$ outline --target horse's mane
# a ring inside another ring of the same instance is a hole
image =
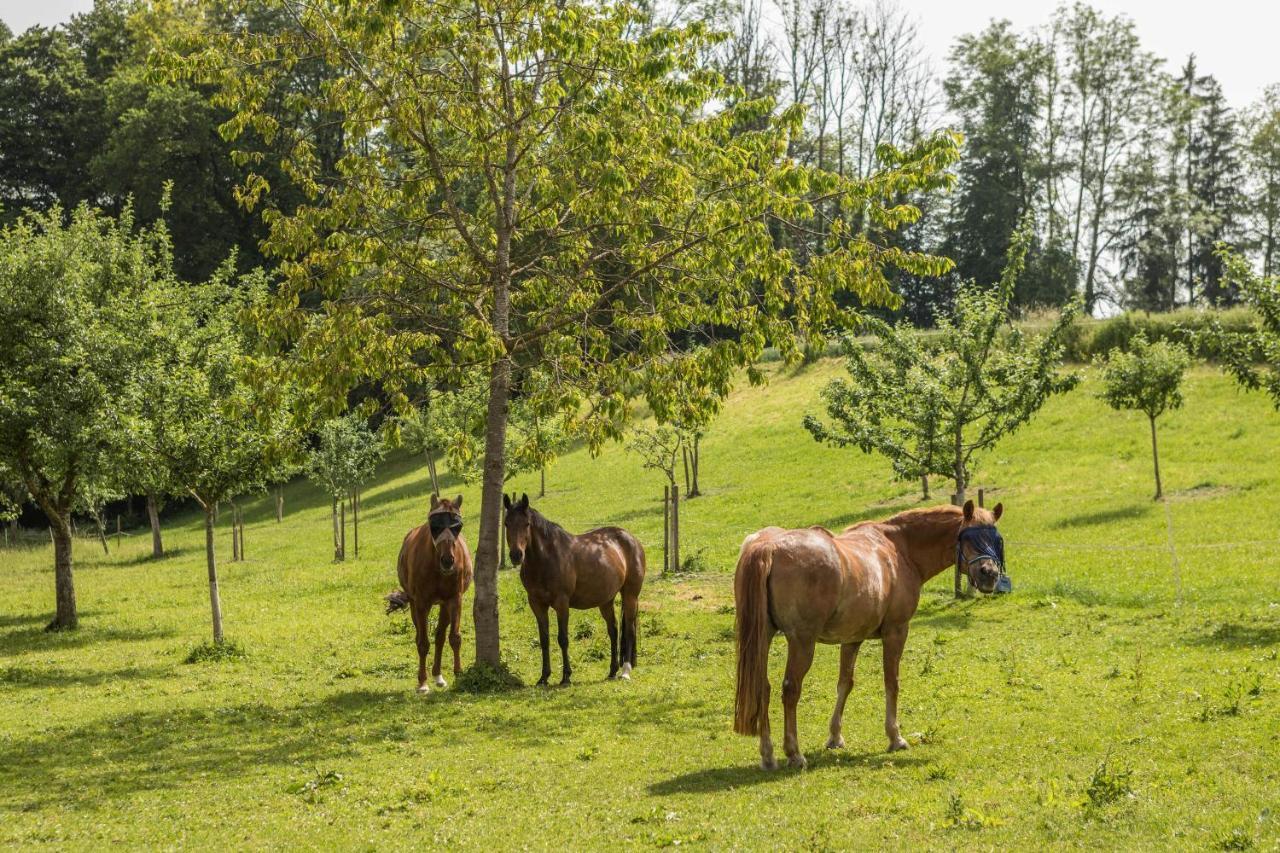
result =
[[[939,524],[953,520],[953,516],[962,512],[961,508],[948,505],[935,506],[909,509],[882,520],[865,520],[846,526],[842,532],[849,532],[867,525],[883,525],[908,526],[919,523],[928,523]]]
[[[571,538],[571,534],[558,524],[552,521],[533,508],[528,509],[532,526],[545,540],[554,540],[562,537]]]

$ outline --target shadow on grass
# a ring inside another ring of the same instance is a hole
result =
[[[927,757],[883,752],[852,753],[837,751],[820,750],[807,753],[808,770],[799,772],[784,765],[775,771],[765,771],[756,764],[730,767],[714,767],[683,774],[648,786],[647,793],[656,796],[697,793],[713,793],[783,780],[800,772],[812,773],[852,767],[874,770],[889,767],[915,765],[929,762]],[[779,756],[779,762],[785,762],[785,758]]]
[[[1085,514],[1079,514],[1059,519],[1049,526],[1054,529],[1069,529],[1109,524],[1119,521],[1139,519],[1149,515],[1157,504],[1153,502],[1138,504],[1131,504],[1127,506]]]
[[[151,628],[145,629],[102,627],[85,627],[82,622],[82,627],[74,631],[47,632],[42,625],[0,634],[0,657],[17,655],[32,652],[48,652],[113,642],[137,642],[171,637],[174,632],[170,629]],[[87,614],[80,614],[83,621]]]
[[[19,688],[34,688],[91,687],[125,681],[152,681],[178,675],[173,666],[139,667],[128,667],[112,671],[97,671],[79,672],[69,671],[54,667],[40,668],[14,666],[0,669],[0,685]]]
[[[1190,639],[1189,643],[1202,646],[1218,646],[1231,649],[1263,647],[1280,644],[1280,626],[1241,623],[1237,622],[1222,622],[1206,633]]]
[[[166,547],[162,556],[156,557],[149,551],[137,554],[129,558],[116,561],[114,565],[124,566],[149,564],[162,565],[167,562],[193,553],[196,549],[188,548],[172,548]]]

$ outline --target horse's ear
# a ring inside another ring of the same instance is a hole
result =
[[[520,509],[527,509],[529,505],[529,501],[527,493],[522,493],[520,504]]]
[[[512,507],[512,503],[510,498],[504,491],[503,498],[503,503],[504,509],[509,511]]]
[[[967,500],[963,507],[963,517],[965,522],[972,521],[974,514],[974,502],[971,500]]]
[[[453,503],[455,509],[460,509],[463,501],[463,495],[459,494],[454,500]]]
[[[438,495],[433,493],[431,497],[430,506],[432,510],[436,509],[440,503]]]
[[[993,508],[992,512],[994,521],[998,521],[1002,517],[1003,511],[1003,505],[1001,501]]]

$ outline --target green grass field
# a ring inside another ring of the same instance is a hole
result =
[[[650,577],[641,600],[639,667],[631,683],[606,682],[608,641],[597,613],[573,614],[575,686],[479,696],[450,690],[415,696],[415,656],[407,617],[381,614],[402,535],[427,512],[426,473],[415,461],[396,456],[365,493],[361,557],[332,563],[327,501],[301,481],[289,488],[283,525],[265,498],[246,511],[248,561],[220,566],[226,631],[248,651],[242,660],[184,664],[188,651],[210,634],[201,527],[192,514],[165,520],[169,559],[151,562],[149,536],[138,530],[107,558],[93,540],[77,541],[76,574],[82,629],[58,636],[42,632],[54,602],[49,543],[0,551],[0,843],[211,847],[585,849],[678,844],[709,848],[1280,848],[1280,414],[1206,367],[1189,374],[1186,407],[1161,422],[1162,466],[1182,579],[1179,604],[1163,506],[1153,502],[1146,421],[1105,409],[1091,379],[981,461],[978,483],[1007,508],[1002,525],[1016,592],[1007,598],[952,601],[948,572],[928,585],[903,658],[901,721],[912,749],[887,755],[878,643],[865,646],[845,719],[846,750],[823,750],[839,652],[821,647],[800,705],[800,735],[809,770],[759,771],[756,741],[732,735],[732,567],[741,538],[764,524],[840,526],[919,504],[915,485],[891,481],[885,461],[814,444],[799,422],[839,363],[826,361],[735,393],[704,443],[703,495],[682,507],[683,552],[699,571],[660,579],[661,480],[618,446],[596,459],[575,451],[549,469],[547,497],[534,505],[575,531],[606,522],[630,527],[649,546]],[[538,677],[536,630],[517,577],[501,577],[504,656],[528,683]],[[475,518],[479,490],[450,484]],[[463,658],[473,654],[468,601]],[[230,554],[230,529],[219,530],[220,557]],[[786,647],[774,642],[775,687]],[[534,495],[534,476],[513,485]]]

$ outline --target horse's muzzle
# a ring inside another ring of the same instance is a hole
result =
[[[998,567],[992,562],[984,562],[977,565],[970,575],[974,586],[983,593],[992,593],[996,588],[1000,574]]]
[[[522,563],[523,554],[521,550],[513,549],[508,553],[513,566],[518,566]]]

